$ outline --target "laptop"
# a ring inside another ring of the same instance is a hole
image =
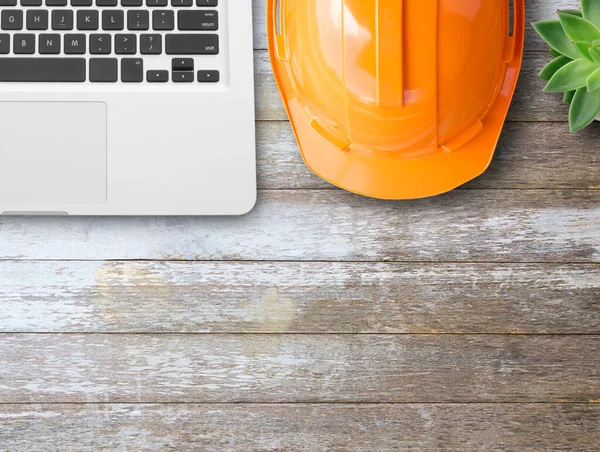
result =
[[[0,214],[12,215],[241,215],[252,209],[256,200],[256,171],[252,28],[252,0],[0,0]]]

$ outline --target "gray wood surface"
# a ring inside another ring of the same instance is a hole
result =
[[[600,123],[576,135],[567,134],[567,108],[556,94],[544,94],[537,74],[549,58],[546,46],[528,25],[525,59],[520,82],[493,162],[486,174],[451,194],[422,201],[382,202],[360,198],[333,188],[305,169],[270,71],[264,31],[264,0],[254,0],[259,199],[255,212],[240,218],[0,218],[0,450],[408,450],[600,450]],[[578,0],[527,0],[528,22],[553,17],[557,9],[578,7]]]
[[[101,262],[9,261],[0,264],[0,332],[106,332],[266,333],[453,333],[600,334],[600,265],[575,264],[565,265],[531,264],[433,264],[285,262],[228,263],[218,262]]]
[[[592,402],[600,400],[600,336],[594,335],[544,336],[482,335],[423,335],[205,334],[201,335],[139,334],[30,334],[26,335],[2,334],[0,338],[0,400],[10,403],[41,402],[267,402],[275,403],[322,402],[388,403],[393,402]]]
[[[247,216],[226,218],[72,218],[60,217],[0,218],[0,259],[105,259],[216,260],[430,261],[557,262],[600,262],[600,190],[559,191],[545,190],[460,190],[435,198],[406,202],[385,202],[364,198],[337,190],[277,191],[260,192],[257,207]]]
[[[117,404],[53,405],[0,405],[0,443],[24,450],[47,452],[45,445],[52,444],[52,450],[195,450],[228,451],[252,450],[271,451],[295,450],[302,451],[352,451],[433,450],[596,451],[600,448],[600,406],[587,404],[401,404],[379,404],[241,405],[220,404],[144,405]]]

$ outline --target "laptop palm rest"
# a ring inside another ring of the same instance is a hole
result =
[[[27,211],[27,206],[83,204],[105,204],[107,195],[107,113],[106,104],[99,102],[0,102],[0,206],[11,206],[10,210]]]

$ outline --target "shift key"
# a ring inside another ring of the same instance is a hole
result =
[[[202,55],[206,54],[211,55],[219,53],[219,36],[216,34],[168,34],[166,37],[166,53],[173,55]]]

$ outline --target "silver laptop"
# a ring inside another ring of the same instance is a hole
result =
[[[252,0],[0,0],[0,212],[4,215],[40,214],[59,215],[240,215],[252,209],[256,199],[256,182],[252,26]]]

